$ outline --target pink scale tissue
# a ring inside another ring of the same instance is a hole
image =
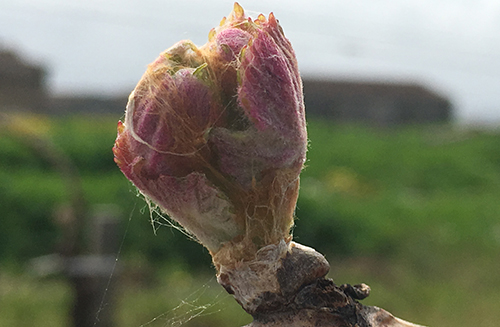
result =
[[[307,137],[301,80],[294,52],[273,13],[267,19],[261,14],[254,20],[245,16],[243,9],[235,2],[234,11],[209,33],[209,42],[199,48],[190,41],[181,41],[164,52],[150,65],[129,98],[124,123],[118,122],[118,135],[113,149],[116,163],[128,179],[149,199],[192,234],[209,249],[216,265],[228,265],[243,260],[251,260],[258,249],[270,244],[276,244],[282,240],[289,241],[299,186],[299,175],[305,161]]]

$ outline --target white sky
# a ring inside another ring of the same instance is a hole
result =
[[[494,122],[500,125],[500,0],[263,0],[249,1],[241,0],[240,4],[246,9],[265,13],[274,12],[295,48],[303,76],[318,74],[324,77],[405,80],[414,80],[425,84],[450,97],[457,110],[457,118],[463,122]],[[28,58],[49,66],[49,86],[56,93],[125,93],[131,91],[149,63],[162,51],[181,39],[189,38],[201,46],[206,42],[209,30],[231,11],[233,1],[215,0],[107,0],[0,0],[0,44],[17,49]]]

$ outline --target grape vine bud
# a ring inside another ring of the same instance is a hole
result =
[[[209,249],[216,265],[253,259],[257,250],[267,245],[289,240],[299,185],[299,175],[305,160],[307,138],[301,80],[294,52],[273,13],[267,18],[261,14],[255,19],[248,18],[236,2],[232,13],[209,33],[209,42],[199,48],[190,41],[181,41],[165,51],[150,65],[129,98],[124,123],[119,122],[117,139],[113,149],[116,163],[128,179],[149,199],[192,234]]]

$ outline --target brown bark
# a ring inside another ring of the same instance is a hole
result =
[[[352,286],[347,284],[338,286],[330,279],[325,278],[329,268],[329,264],[321,254],[312,249],[293,242],[282,241],[277,245],[270,245],[260,249],[254,260],[246,262],[240,262],[229,267],[221,265],[218,275],[218,281],[254,319],[252,323],[244,327],[272,327],[277,326],[304,327],[313,326],[358,327],[420,327],[418,325],[407,322],[395,317],[386,311],[377,307],[365,306],[358,302],[369,295],[370,290],[368,286],[364,284]]]

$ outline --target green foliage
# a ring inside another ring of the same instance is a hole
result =
[[[47,253],[47,244],[53,244],[53,240],[57,238],[57,230],[50,222],[50,218],[55,206],[62,199],[63,192],[60,179],[54,173],[46,172],[42,173],[37,169],[10,170],[3,170],[0,174],[0,206],[2,210],[2,219],[0,219],[0,257],[4,260],[21,260]]]
[[[500,166],[498,160],[500,134],[489,131],[475,131],[449,126],[432,126],[382,130],[356,126],[337,126],[319,122],[310,122],[309,130],[311,142],[308,165],[302,176],[302,185],[297,214],[299,218],[295,232],[299,241],[336,256],[357,255],[370,255],[411,258],[416,261],[432,261],[433,257],[444,257],[463,252],[473,252],[479,255],[492,255],[500,250],[499,228]]]
[[[70,157],[82,173],[95,175],[99,174],[116,173],[116,165],[113,160],[113,156],[111,152],[116,136],[116,130],[117,118],[113,116],[72,116],[56,122],[53,129],[52,134],[53,141]]]
[[[374,129],[361,126],[335,125],[326,122],[309,121],[310,144],[307,166],[302,175],[301,193],[298,205],[295,235],[298,241],[336,257],[371,255],[386,257],[404,257],[424,264],[431,256],[436,260],[461,251],[492,254],[499,250],[500,174],[500,135],[495,132],[444,126],[411,127],[396,129]],[[111,150],[116,134],[116,117],[76,116],[51,120],[47,137],[78,167],[87,203],[117,203],[122,209],[124,230],[128,224],[122,256],[140,252],[153,262],[182,262],[193,269],[210,268],[210,257],[202,247],[171,227],[162,218],[156,217],[155,234],[151,225],[149,210],[135,189],[123,176],[114,163]],[[54,251],[61,236],[54,222],[54,213],[58,206],[69,201],[68,192],[59,171],[16,134],[3,133],[0,139],[0,198],[3,214],[0,224],[0,259],[24,260],[30,257]]]

